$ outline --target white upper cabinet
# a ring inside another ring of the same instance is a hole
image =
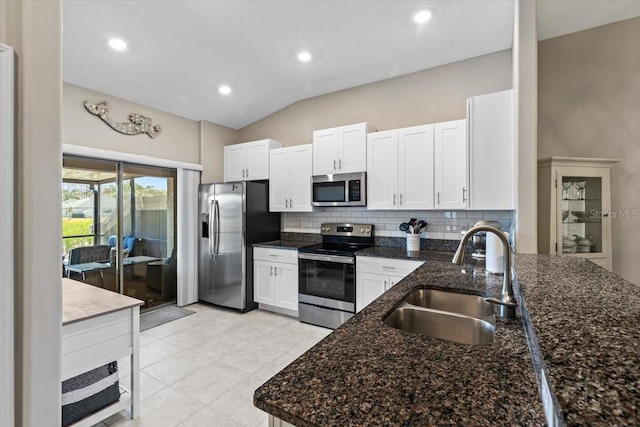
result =
[[[285,148],[271,150],[270,155],[270,167],[269,190],[269,210],[272,212],[282,212],[288,209],[289,187],[290,165],[290,158],[289,151]]]
[[[434,163],[435,177],[434,181],[436,197],[435,209],[466,209],[468,201],[468,183],[466,119],[434,124],[435,136],[435,156]]]
[[[366,147],[367,133],[373,130],[367,122],[327,129],[319,130],[313,132],[313,175],[321,175],[339,173],[344,173],[365,172],[367,167],[367,160]]]
[[[398,185],[399,197],[399,209],[415,210],[420,209],[434,209],[434,125],[424,125],[407,128],[399,129],[399,163],[399,181]]]
[[[246,146],[243,144],[237,144],[224,147],[224,182],[230,182],[245,180],[246,170]]]
[[[313,175],[319,175],[332,174],[336,172],[338,167],[338,159],[339,155],[338,150],[338,141],[337,128],[332,128],[330,129],[319,130],[313,132]]]
[[[268,140],[266,141],[260,141],[252,142],[247,144],[246,159],[246,170],[247,180],[260,180],[269,179],[269,152],[272,147]],[[279,145],[281,148],[282,144]]]
[[[312,150],[311,144],[295,146],[270,150],[270,182],[269,197],[270,211],[279,212],[312,211],[311,194]]]
[[[469,208],[476,210],[510,210],[515,208],[514,193],[514,143],[513,90],[499,92],[474,97],[467,99],[467,112],[469,143]]]
[[[290,170],[291,170],[289,183],[290,193],[289,197],[290,201],[289,207],[291,211],[312,211],[313,209],[311,198],[312,153],[312,148],[311,144],[290,147]]]
[[[224,181],[227,182],[269,179],[269,151],[274,148],[279,148],[283,146],[281,142],[270,139],[262,140],[227,146],[224,147]]]
[[[399,201],[398,200],[398,130],[386,131],[371,133],[367,136],[367,209],[389,210],[397,209]]]
[[[434,125],[425,125],[388,131],[369,133],[367,143],[367,175],[368,181],[367,192],[368,200],[367,207],[372,210],[415,209],[434,209],[433,200],[434,178],[433,171],[434,149]]]

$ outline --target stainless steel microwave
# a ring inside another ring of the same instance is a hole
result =
[[[312,176],[312,200],[314,206],[322,206],[326,207],[335,206],[366,206],[366,172],[360,173],[335,174]]]

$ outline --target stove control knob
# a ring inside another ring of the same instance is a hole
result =
[[[364,232],[364,228],[360,228],[360,233],[363,233]]]
[[[370,233],[370,229],[368,228],[364,230],[366,231],[364,232]]]

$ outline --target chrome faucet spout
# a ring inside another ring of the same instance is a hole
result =
[[[478,225],[476,224],[464,234],[452,261],[453,264],[462,265],[464,264],[465,249],[470,237],[478,232],[490,232],[496,235],[501,241],[503,245],[504,260],[503,264],[504,268],[504,276],[500,300],[492,298],[487,299],[488,302],[499,305],[498,315],[502,317],[509,318],[515,318],[517,303],[514,296],[513,289],[511,266],[511,247],[508,239],[500,230],[494,227],[486,225]]]

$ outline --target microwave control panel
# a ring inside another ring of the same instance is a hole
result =
[[[361,181],[359,180],[352,180],[348,181],[348,191],[349,197],[348,201],[361,201]]]

